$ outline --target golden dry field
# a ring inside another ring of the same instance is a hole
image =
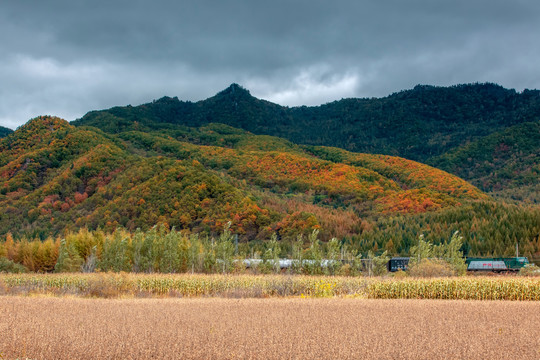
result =
[[[538,326],[540,302],[419,300],[381,300],[338,298],[308,299],[297,298],[243,299],[209,298],[174,299],[88,299],[69,297],[32,297],[0,296],[0,358],[61,359],[351,359],[540,359],[540,330]]]

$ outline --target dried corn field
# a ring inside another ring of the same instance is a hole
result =
[[[210,297],[258,298],[275,297],[355,297],[381,299],[435,299],[458,300],[517,300],[540,301],[540,278],[507,276],[501,277],[467,277],[445,278],[379,278],[324,276],[259,275],[150,274],[113,273],[88,274],[0,274],[0,295],[21,295],[46,294],[62,296],[66,294],[85,297]]]
[[[406,300],[333,299],[234,299],[212,298],[176,299],[97,299],[2,296],[0,300],[0,358],[61,359],[271,359],[439,359],[443,358],[508,359],[540,359],[540,329],[538,325],[540,306],[539,302],[513,302]]]

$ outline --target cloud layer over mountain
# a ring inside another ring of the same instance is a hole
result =
[[[177,96],[182,99],[197,100],[211,96],[233,82],[241,83],[255,96],[286,105],[314,105],[345,97],[363,97],[382,96],[419,84],[445,85],[474,82],[494,82],[517,90],[540,87],[540,69],[536,66],[540,53],[537,36],[540,31],[540,3],[532,0],[505,1],[501,0],[458,1],[418,0],[408,1],[388,0],[375,2],[302,0],[296,1],[148,1],[56,1],[42,2],[1,2],[0,10],[0,125],[13,128],[40,114],[53,114],[69,119],[80,117],[89,109],[99,109],[121,104],[139,104],[164,95]]]

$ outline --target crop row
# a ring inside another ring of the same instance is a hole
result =
[[[378,299],[456,299],[479,300],[525,300],[540,301],[540,280],[536,278],[492,277],[439,278],[423,279],[411,278],[397,279],[346,277],[306,276],[250,275],[211,275],[195,274],[169,275],[159,274],[95,273],[93,274],[8,274],[0,275],[0,294],[52,294],[57,295],[72,294],[77,296],[98,297],[143,296],[208,297],[237,297],[241,298],[264,297],[322,297],[349,296]]]

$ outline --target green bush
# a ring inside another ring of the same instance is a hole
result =
[[[14,262],[4,257],[0,257],[0,273],[24,273],[28,272],[28,269],[22,265]]]

